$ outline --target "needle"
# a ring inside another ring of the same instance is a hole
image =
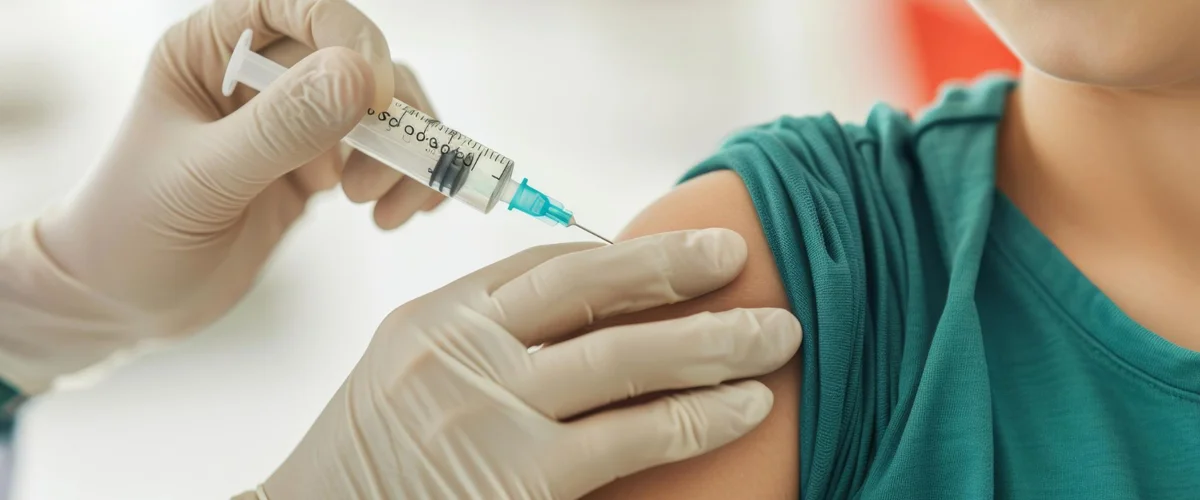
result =
[[[613,242],[608,239],[601,236],[595,232],[577,223],[572,220],[570,225],[577,227],[601,240],[602,240],[611,245]]]

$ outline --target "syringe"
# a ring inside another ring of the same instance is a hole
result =
[[[411,178],[425,183],[442,193],[487,214],[500,202],[508,202],[508,209],[521,211],[552,225],[575,226],[606,242],[612,242],[576,222],[571,211],[565,209],[561,203],[528,185],[528,178],[518,182],[512,179],[514,166],[513,161],[401,101],[394,99],[387,111],[367,110],[367,114],[342,141]],[[243,33],[230,57],[222,88],[224,94],[229,97],[239,82],[261,92],[288,69],[251,50],[252,31],[248,29]]]

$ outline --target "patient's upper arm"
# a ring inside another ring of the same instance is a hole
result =
[[[768,500],[797,498],[798,494],[799,459],[798,454],[798,408],[800,381],[800,361],[797,356],[782,368],[760,379],[774,392],[774,407],[764,422],[748,435],[705,456],[652,469],[617,481],[591,494],[588,499],[715,499],[748,498]],[[708,174],[685,183],[643,211],[618,238],[623,240],[654,233],[685,229],[720,227],[735,230],[745,238],[749,251],[748,261],[743,273],[733,282],[724,288],[694,300],[619,318],[619,323],[640,322],[680,317],[703,311],[719,311],[742,307],[769,307],[788,308],[788,301],[750,197],[739,177],[728,170]]]

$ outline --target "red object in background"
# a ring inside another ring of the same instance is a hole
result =
[[[898,19],[903,23],[902,34],[907,40],[914,65],[913,73],[917,79],[917,102],[911,103],[913,108],[922,107],[936,98],[939,87],[948,80],[961,79],[969,80],[989,71],[1002,70],[1016,73],[1020,67],[1020,62],[963,0],[899,0]]]

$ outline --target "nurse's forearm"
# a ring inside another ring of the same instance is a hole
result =
[[[49,258],[39,242],[34,221],[28,221],[0,231],[0,377],[23,393],[29,395],[45,392],[57,376],[78,371],[106,358],[113,352],[130,345],[131,329],[148,327],[144,318],[88,290],[67,275]]]

